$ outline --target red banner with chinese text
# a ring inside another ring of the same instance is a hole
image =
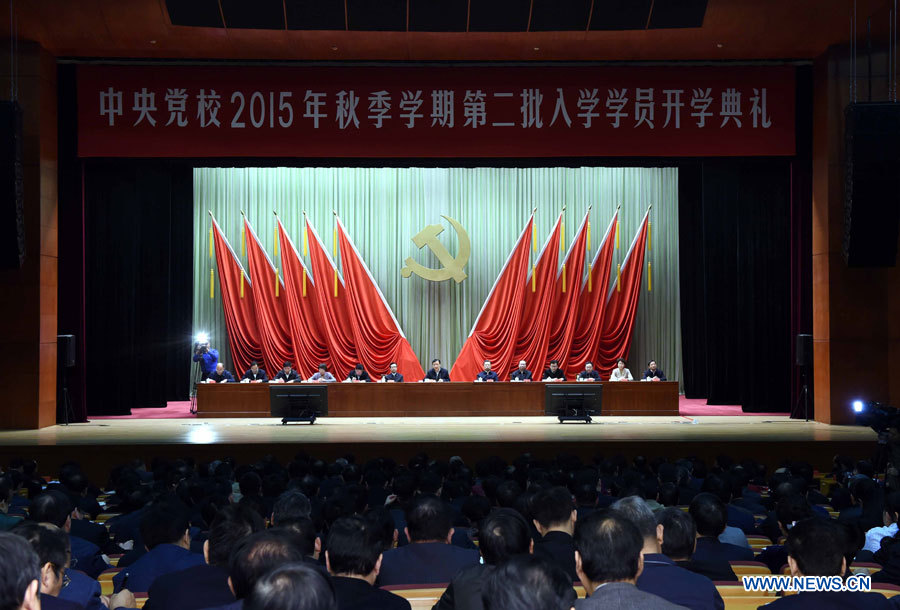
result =
[[[423,66],[371,67],[84,65],[78,67],[78,149],[81,157],[459,157],[779,156],[795,154],[795,70],[789,66]]]

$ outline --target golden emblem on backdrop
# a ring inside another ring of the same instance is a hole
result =
[[[429,281],[444,281],[452,278],[458,283],[462,282],[467,276],[464,270],[470,256],[471,248],[469,236],[459,222],[452,218],[442,215],[451,225],[456,232],[459,244],[457,256],[453,257],[446,248],[438,239],[438,235],[444,231],[444,227],[438,224],[428,225],[411,239],[419,249],[426,246],[431,250],[442,264],[442,268],[436,269],[426,267],[420,264],[411,257],[405,259],[405,266],[401,269],[401,273],[404,278],[409,278],[413,273]]]

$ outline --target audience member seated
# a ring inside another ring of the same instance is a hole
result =
[[[33,500],[29,508],[29,517],[32,521],[50,523],[69,533],[71,528],[71,516],[75,508],[73,503],[66,494],[58,490],[51,490],[43,493]],[[71,561],[71,567],[83,572],[91,578],[95,578],[104,570],[110,567],[102,555],[98,546],[70,533]]]
[[[303,553],[295,546],[291,538],[277,532],[267,531],[255,533],[241,541],[231,554],[229,560],[229,574],[228,583],[237,601],[230,604],[216,607],[208,610],[246,610],[248,598],[258,582],[262,580],[265,575],[286,564],[304,564],[314,571],[321,572],[305,560]]]
[[[756,534],[756,526],[752,512],[730,503],[732,499],[732,487],[730,479],[727,475],[711,475],[705,478],[701,487],[701,491],[708,492],[719,497],[726,506],[727,514],[727,526],[738,528],[745,534]],[[734,540],[727,539],[722,541],[737,544]],[[743,536],[744,544],[738,544],[742,547],[746,544],[746,537]]]
[[[846,560],[844,556],[845,534],[841,525],[833,521],[819,518],[811,518],[800,522],[790,529],[786,544],[791,575],[795,577],[814,576],[831,576],[844,577],[846,570]],[[816,592],[804,591],[777,599],[766,606],[767,610],[780,610],[792,608],[804,609],[811,608],[822,610],[831,608],[878,610],[893,607],[881,593],[849,591],[830,591]]]
[[[698,536],[696,547],[693,556],[693,560],[702,563],[726,564],[730,561],[741,560],[753,560],[754,556],[752,549],[721,542],[718,538],[725,529],[727,520],[727,510],[725,504],[717,497],[709,493],[700,493],[690,503],[689,512],[696,525]]]
[[[516,555],[530,554],[534,545],[527,522],[516,510],[500,507],[482,522],[479,532],[479,548],[484,563],[464,569],[454,577],[433,610],[483,610],[482,593],[485,581],[497,565]]]
[[[39,591],[41,579],[41,566],[39,558],[29,544],[23,544],[21,537],[8,532],[0,532],[0,600],[4,609],[15,610],[41,610],[41,603]]]
[[[577,610],[590,610],[608,608],[651,608],[661,610],[672,610],[683,608],[655,595],[638,589],[636,583],[643,570],[644,560],[642,556],[643,540],[637,527],[614,510],[605,514],[596,513],[577,523],[574,537],[576,570],[588,597],[576,603]]]
[[[776,506],[777,519],[782,535],[786,536],[795,523],[814,517],[806,498],[798,492],[781,498]],[[785,545],[771,545],[762,550],[755,560],[765,563],[773,574],[779,574],[781,569],[787,562],[787,553]]]
[[[222,509],[213,521],[209,531],[209,536],[203,545],[203,555],[205,562],[183,570],[159,576],[149,588],[145,610],[192,610],[230,604],[235,601],[234,595],[228,585],[228,562],[231,553],[243,539],[266,528],[264,521],[254,510],[236,505],[230,505]]]
[[[307,564],[295,563],[282,566],[266,574],[256,582],[241,610],[337,610],[334,593],[329,583],[322,574]]]
[[[410,604],[404,598],[374,586],[377,577],[381,567],[383,556],[378,536],[371,526],[360,516],[340,518],[332,525],[328,532],[325,556],[326,566],[331,578],[338,610],[410,610]]]
[[[655,516],[645,501],[635,496],[621,499],[612,505],[612,511],[635,525],[643,538],[643,571],[635,584],[639,590],[659,596],[673,603],[695,609],[721,610],[724,608],[724,602],[712,582],[706,577],[677,566],[673,561],[661,553],[660,543],[662,526],[658,525]]]
[[[532,504],[533,523],[541,537],[535,544],[534,549],[535,554],[543,555],[562,568],[574,580],[578,578],[575,570],[573,537],[577,516],[571,493],[565,487],[555,487],[550,489],[540,491],[535,497]]]
[[[712,563],[695,561],[692,557],[697,543],[697,535],[696,526],[691,516],[680,509],[672,507],[664,509],[657,517],[657,523],[662,528],[659,532],[661,538],[661,552],[678,566],[706,577],[712,581],[736,581],[737,577],[728,563],[716,562]]]
[[[414,498],[406,512],[406,523],[405,532],[410,544],[385,552],[378,580],[378,585],[448,583],[460,570],[479,563],[479,554],[477,550],[463,549],[450,544],[453,533],[451,509],[438,498],[427,494]]]
[[[866,531],[866,539],[863,549],[875,553],[881,548],[881,539],[893,537],[898,533],[898,520],[900,520],[900,491],[894,491],[886,496],[884,505],[883,518],[883,526],[878,527],[874,527]]]
[[[152,505],[142,517],[140,526],[142,539],[148,552],[130,566],[114,576],[113,580],[115,592],[121,590],[124,586],[133,591],[147,592],[156,579],[162,575],[204,564],[204,556],[190,551],[190,538],[188,514],[181,504],[173,500],[165,500]]]
[[[9,515],[9,510],[12,505],[14,490],[14,485],[11,476],[5,475],[0,478],[0,531],[5,531],[9,530],[23,520],[20,516]]]
[[[576,598],[575,592],[571,581],[562,569],[545,557],[533,555],[516,555],[497,566],[487,577],[482,595],[482,602],[486,610],[573,610]]]

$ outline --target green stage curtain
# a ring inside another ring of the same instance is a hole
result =
[[[564,247],[568,246],[591,203],[591,258],[595,254],[617,205],[621,204],[619,247],[613,254],[611,283],[650,204],[652,249],[646,253],[643,283],[628,364],[636,376],[653,357],[670,379],[681,379],[681,345],[678,246],[678,169],[672,168],[543,167],[539,168],[194,168],[194,332],[207,331],[227,368],[232,366],[217,275],[210,299],[210,269],[218,270],[209,255],[209,210],[213,212],[231,246],[246,268],[247,260],[241,249],[241,210],[245,212],[275,266],[282,270],[281,249],[275,254],[276,211],[302,257],[303,211],[316,227],[330,253],[333,239],[333,211],[337,211],[424,368],[437,356],[449,370],[532,209],[537,208],[535,219],[537,241],[543,245],[564,205]],[[428,247],[418,250],[411,238],[431,223],[446,227],[438,238],[453,256],[457,254],[457,238],[442,214],[458,220],[471,238],[471,256],[465,267],[466,280],[431,282],[414,275],[404,279],[400,272],[407,256],[432,269],[442,266]],[[647,291],[647,263],[652,264],[652,292]]]

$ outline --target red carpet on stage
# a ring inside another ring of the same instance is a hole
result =
[[[683,416],[751,416],[784,415],[784,413],[744,413],[739,405],[708,405],[705,399],[687,399],[682,394],[679,398],[679,413]],[[146,408],[134,409],[131,415],[113,416],[90,416],[90,420],[101,420],[110,419],[114,420],[129,419],[167,419],[190,418],[197,416],[190,413],[190,401],[176,401],[169,402],[166,408]]]

